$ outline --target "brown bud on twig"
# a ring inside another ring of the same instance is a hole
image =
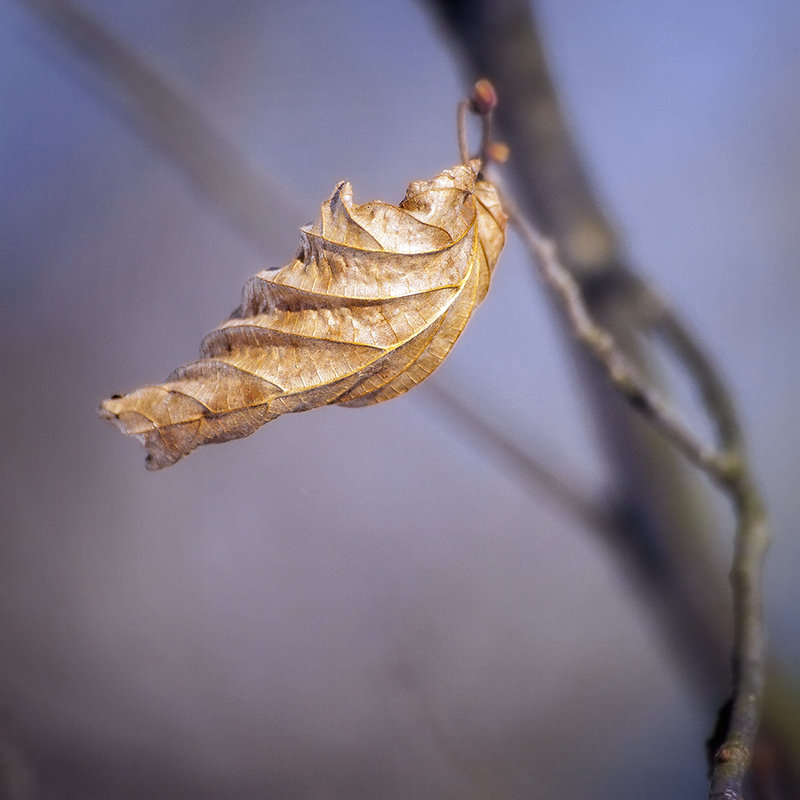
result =
[[[510,155],[510,149],[508,145],[503,142],[493,141],[487,145],[485,155],[487,161],[502,164],[506,162]]]
[[[497,93],[492,83],[487,79],[483,78],[478,80],[475,84],[471,100],[472,110],[476,113],[483,115],[489,114],[497,106]]]

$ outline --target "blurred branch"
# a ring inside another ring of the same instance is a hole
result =
[[[22,4],[92,66],[95,74],[103,79],[108,97],[116,103],[150,140],[158,145],[169,159],[232,223],[239,233],[261,253],[268,252],[274,244],[276,230],[294,229],[301,214],[287,198],[287,191],[273,189],[262,167],[247,156],[220,130],[206,113],[147,59],[114,34],[94,16],[68,0],[21,0]]]
[[[514,441],[489,424],[483,414],[478,413],[438,383],[435,376],[422,384],[421,389],[441,410],[443,420],[448,424],[455,424],[468,433],[470,442],[505,466],[512,475],[521,480],[524,486],[542,492],[561,509],[588,530],[609,536],[614,526],[614,521],[604,504],[596,501],[574,487],[574,482],[565,478],[566,471],[562,469],[560,474],[532,456]]]

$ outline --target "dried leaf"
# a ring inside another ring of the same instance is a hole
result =
[[[145,445],[149,470],[170,466],[199,445],[244,437],[281,414],[333,403],[351,406],[367,405],[398,396],[428,376],[447,354],[464,327],[475,305],[485,297],[492,271],[504,242],[505,217],[493,185],[478,177],[479,161],[449,169],[429,181],[412,182],[400,207],[376,201],[354,206],[350,183],[342,182],[322,207],[319,220],[301,229],[302,251],[282,269],[261,271],[246,283],[240,308],[223,324],[204,338],[200,359],[174,371],[164,384],[144,387],[124,396],[115,396],[101,403],[101,414]]]

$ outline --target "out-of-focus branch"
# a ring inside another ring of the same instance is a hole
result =
[[[21,0],[22,4],[37,15],[55,34],[93,67],[94,76],[102,79],[109,99],[156,144],[206,198],[225,214],[242,236],[260,252],[268,252],[274,244],[276,231],[295,229],[301,212],[294,208],[286,190],[273,188],[263,169],[234,144],[203,110],[146,59],[113,33],[92,14],[69,0]]]
[[[592,191],[561,108],[547,67],[542,42],[534,35],[528,3],[515,0],[429,0],[429,5],[439,12],[456,38],[462,55],[466,58],[472,81],[481,77],[491,79],[501,99],[495,114],[496,121],[513,154],[515,186],[525,209],[536,209],[535,222],[556,239],[570,267],[588,276],[620,269],[618,240]],[[535,180],[531,180],[530,167],[537,166]]]
[[[547,497],[562,511],[588,530],[609,537],[613,531],[614,521],[609,514],[606,505],[574,487],[574,483],[532,456],[509,437],[489,424],[484,415],[478,413],[446,389],[434,377],[422,384],[421,391],[435,402],[431,405],[434,410],[441,410],[441,416],[447,424],[453,424],[466,431],[470,443],[477,446],[485,454],[494,458],[527,488]]]

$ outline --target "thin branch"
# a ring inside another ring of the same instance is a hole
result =
[[[466,163],[471,159],[468,140],[467,125],[467,119],[470,112],[480,115],[481,133],[480,147],[477,158],[480,162],[480,170],[488,163],[503,163],[508,159],[509,149],[504,143],[493,140],[493,117],[497,102],[497,94],[492,83],[486,79],[479,79],[473,86],[471,97],[460,102],[457,107],[457,130],[458,146],[461,162]]]
[[[724,449],[739,453],[744,447],[744,437],[729,394],[720,375],[698,342],[675,313],[650,287],[646,287],[649,305],[653,308],[653,316],[648,321],[649,326],[663,339],[693,378],[701,394],[708,416],[715,425],[718,438]]]
[[[470,160],[469,147],[467,135],[467,117],[470,110],[470,101],[466,99],[460,101],[457,107],[457,129],[459,156],[462,163],[467,164]]]
[[[642,374],[649,374],[648,361],[635,334],[637,304],[631,305],[634,283],[618,240],[583,166],[553,82],[529,0],[427,0],[453,38],[470,82],[481,76],[491,80],[501,98],[495,119],[513,155],[513,169],[509,171],[526,213],[558,242],[562,257],[584,289],[587,304],[595,319],[610,331]],[[726,679],[726,632],[721,627],[719,612],[724,604],[722,578],[709,554],[709,532],[694,486],[685,479],[683,460],[642,422],[615,393],[609,392],[605,377],[579,346],[568,340],[574,355],[578,375],[612,479],[612,489],[617,509],[617,538],[626,568],[634,567],[640,587],[648,589],[649,608],[662,610],[659,621],[673,651],[679,656],[703,698],[715,696],[719,682]],[[665,610],[677,608],[683,611],[670,614]]]
[[[467,4],[450,0],[430,0],[455,35],[473,73],[495,80],[504,99],[498,118],[516,156],[514,175],[530,216],[543,224],[558,240],[571,273],[564,268],[552,281],[568,320],[597,365],[615,381],[633,407],[645,412],[650,422],[726,491],[736,508],[738,523],[732,579],[734,593],[733,704],[725,743],[718,752],[713,767],[710,797],[738,796],[749,764],[763,691],[764,649],[761,616],[761,566],[768,537],[761,501],[750,473],[735,413],[722,384],[699,348],[680,326],[668,324],[662,330],[698,385],[719,437],[718,449],[709,448],[696,438],[641,376],[646,375],[647,362],[638,360],[632,343],[644,320],[621,318],[628,312],[630,288],[642,284],[625,263],[616,237],[606,218],[583,169],[555,91],[527,0],[471,0]],[[624,449],[632,447],[636,455],[645,455],[649,444],[638,437],[631,421],[617,416],[620,426],[612,425],[603,390],[587,370],[587,382],[597,407],[623,481],[631,488],[644,483],[644,491],[656,489],[672,471],[666,466],[641,480],[640,459],[630,459]],[[675,538],[652,511],[647,519],[651,533],[664,532],[669,540]],[[621,347],[616,347],[610,332],[594,324],[594,318],[604,321]],[[548,264],[547,246],[539,252],[540,264]],[[581,281],[586,292],[586,305],[575,278]]]
[[[744,438],[732,400],[711,360],[672,309],[650,290],[650,301],[653,311],[650,327],[662,337],[693,378],[700,391],[708,415],[714,424],[720,447],[733,456],[725,487],[737,511],[736,545],[730,579],[733,591],[734,617],[734,642],[732,663],[734,692],[723,742],[713,755],[710,800],[726,800],[731,797],[738,797],[751,760],[765,688],[765,645],[762,615],[762,564],[770,538],[763,502],[751,473],[745,451]]]
[[[734,505],[737,515],[736,545],[730,579],[733,591],[734,619],[734,641],[732,663],[734,691],[723,741],[713,756],[710,800],[726,800],[740,797],[743,782],[751,761],[765,687],[765,645],[763,627],[761,573],[763,561],[770,537],[763,502],[751,473],[745,451],[743,434],[731,398],[713,364],[676,314],[652,290],[648,290],[653,316],[649,324],[666,342],[693,378],[700,391],[708,416],[714,424],[720,447],[729,456],[727,470],[718,477]]]
[[[718,451],[705,445],[690,432],[664,400],[638,373],[634,365],[616,345],[612,335],[595,323],[584,301],[579,283],[556,257],[555,245],[540,234],[521,214],[508,197],[503,196],[503,205],[535,260],[545,281],[557,294],[575,335],[605,370],[610,380],[634,408],[643,413],[652,423],[659,430],[679,448],[689,460],[719,482],[727,483],[729,472],[737,464],[728,453]]]
[[[645,418],[668,439],[696,466],[712,478],[730,497],[738,518],[735,551],[731,575],[734,620],[733,671],[733,693],[730,716],[723,742],[714,755],[709,800],[735,800],[741,797],[743,784],[751,761],[764,692],[765,648],[763,625],[761,571],[769,535],[763,504],[749,469],[732,403],[720,380],[701,351],[673,315],[664,314],[662,324],[702,390],[708,412],[715,424],[720,441],[719,449],[710,448],[694,436],[659,394],[642,379],[609,333],[595,323],[587,308],[577,281],[558,260],[554,244],[542,236],[505,197],[504,205],[547,284],[558,296],[565,314],[577,338],[605,371],[610,381]]]

